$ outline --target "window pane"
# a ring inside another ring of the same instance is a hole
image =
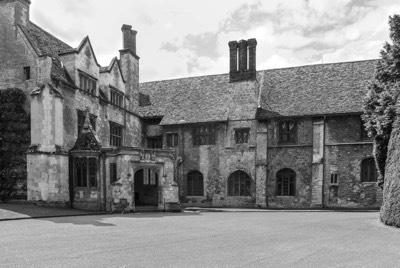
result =
[[[228,195],[231,196],[251,196],[251,178],[245,172],[241,171],[236,171],[230,175],[228,179]]]
[[[295,187],[296,175],[294,171],[290,169],[283,169],[278,172],[276,176],[277,179],[276,184],[277,186],[276,195],[281,196],[295,196]]]
[[[97,187],[97,175],[96,177],[97,171],[97,159],[93,158],[89,158],[89,186],[92,187]]]
[[[87,159],[85,158],[77,158],[75,159],[76,167],[76,176],[77,174],[76,182],[78,187],[86,187],[87,185]]]

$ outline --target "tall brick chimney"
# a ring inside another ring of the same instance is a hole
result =
[[[132,31],[132,26],[124,24],[121,29],[123,34],[123,49],[130,49],[136,56],[136,37],[137,31],[133,30]]]
[[[252,38],[252,39],[236,41],[231,41],[228,43],[230,52],[230,82],[235,82],[251,80],[256,80],[256,47],[257,43],[256,39]]]
[[[121,29],[122,31],[123,47],[120,51],[120,64],[122,71],[124,77],[126,81],[126,95],[128,100],[128,104],[127,109],[133,112],[137,112],[139,104],[139,59],[140,59],[136,53],[136,39],[137,31],[132,30],[132,26],[124,24]],[[137,145],[140,146],[140,144]]]
[[[252,38],[247,40],[248,46],[249,56],[248,54],[249,59],[248,57],[249,66],[248,69],[251,71],[255,71],[256,69],[256,49],[257,43],[256,39]]]
[[[231,41],[227,44],[229,45],[230,53],[230,72],[235,71],[237,71],[238,65],[237,67],[237,62],[238,46],[238,42],[236,41]]]
[[[30,4],[31,4],[30,0],[0,0],[0,9],[1,11],[0,24],[6,25],[5,24],[9,23],[14,26],[15,25],[20,25],[18,24],[25,26],[29,20],[29,14]]]

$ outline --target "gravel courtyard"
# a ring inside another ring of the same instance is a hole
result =
[[[20,220],[0,222],[0,267],[400,267],[400,229],[385,226],[379,222],[379,212],[311,211],[234,210],[221,212],[204,212],[192,211],[181,213],[143,213],[120,215],[99,215]]]

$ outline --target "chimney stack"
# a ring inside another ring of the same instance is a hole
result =
[[[125,50],[129,50],[134,54],[136,55],[136,37],[137,31],[133,30],[132,31],[132,26],[124,24],[121,29],[123,34],[123,49]]]
[[[230,52],[230,82],[235,82],[252,80],[256,80],[256,47],[257,43],[256,39],[252,38],[252,39],[236,41],[231,41],[228,43]]]
[[[10,24],[14,26],[19,25],[21,25],[26,26],[26,25],[29,21],[30,4],[31,4],[30,0],[0,0],[0,10],[2,11],[2,15],[3,17],[1,21],[1,24]]]
[[[249,52],[249,60],[248,58],[249,65],[248,69],[251,71],[255,71],[256,69],[256,49],[257,43],[256,39],[252,38],[247,40]]]
[[[236,41],[231,41],[227,44],[229,45],[230,53],[230,72],[235,71],[237,71],[238,68],[237,63],[238,46],[238,42]]]

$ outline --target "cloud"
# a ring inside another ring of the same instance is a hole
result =
[[[244,4],[232,12],[229,17],[220,22],[219,31],[226,32],[224,33],[231,32],[239,32],[243,33],[249,30],[253,27],[264,23],[271,14],[262,10],[261,8],[262,4],[260,2],[252,4]]]
[[[168,52],[177,52],[180,48],[180,47],[170,42],[165,42],[161,45],[160,49],[164,50]]]
[[[218,35],[217,33],[207,32],[196,35],[190,34],[186,36],[185,36],[182,47],[185,48],[193,52],[196,56],[214,58],[219,56],[220,55],[218,51],[217,52]]]

